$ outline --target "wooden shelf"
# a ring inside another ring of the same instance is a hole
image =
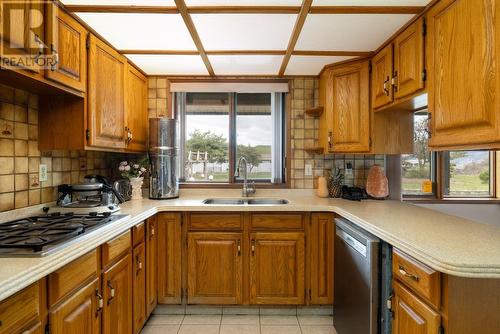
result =
[[[305,110],[305,114],[306,114],[313,117],[320,117],[324,110],[322,106],[319,107],[313,108]]]
[[[305,151],[310,153],[317,154],[323,154],[324,152],[324,148],[322,147],[307,147],[303,149],[305,150]]]

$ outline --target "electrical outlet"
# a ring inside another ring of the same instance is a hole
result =
[[[48,178],[47,171],[47,165],[45,164],[40,164],[39,167],[39,180],[40,182],[47,181],[47,176]]]
[[[304,175],[307,176],[312,176],[312,165],[310,164],[305,164],[305,168]]]
[[[345,174],[345,176],[349,176],[352,177],[353,175],[353,168],[352,163],[348,162],[346,165]]]

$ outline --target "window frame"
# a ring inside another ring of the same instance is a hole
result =
[[[236,105],[236,100],[237,92],[228,92],[229,100],[229,123],[228,154],[229,174],[228,181],[196,182],[191,182],[185,181],[179,182],[181,188],[240,188],[244,179],[239,179],[235,176],[237,143],[236,138],[236,120],[237,116]],[[290,100],[289,93],[279,93],[269,92],[269,94],[281,94],[281,144],[282,157],[281,168],[281,183],[274,183],[269,179],[250,179],[247,181],[254,182],[261,188],[290,188],[289,162],[290,150],[289,144],[290,136]],[[184,165],[185,160],[184,155],[185,141],[186,141],[184,114],[175,116],[180,118],[180,137],[179,160],[179,170],[183,172]],[[182,95],[184,99],[178,99],[179,94],[171,93],[174,114],[178,112],[179,105],[185,108],[187,92]],[[270,102],[273,103],[275,99],[273,97]]]
[[[490,150],[490,180],[490,192],[489,196],[479,197],[461,197],[445,195],[446,176],[447,172],[445,170],[446,162],[445,164],[446,154],[450,151],[431,151],[431,177],[433,192],[428,194],[403,194],[403,190],[401,188],[401,196],[403,201],[425,203],[445,202],[450,203],[498,203],[500,200],[500,194],[498,189],[499,181],[497,178],[499,176],[499,168],[498,161],[500,161],[500,151]],[[423,110],[419,110],[414,113],[422,113]],[[469,152],[474,150],[465,150]]]

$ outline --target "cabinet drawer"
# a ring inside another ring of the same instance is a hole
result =
[[[133,227],[132,230],[132,235],[133,245],[134,247],[138,245],[143,242],[144,242],[145,234],[145,224],[146,223],[142,222]]]
[[[272,213],[268,213],[264,214],[251,214],[251,229],[263,229],[267,230],[271,229],[296,230],[302,230],[304,227],[304,214],[286,214],[280,213],[276,214]]]
[[[0,303],[0,334],[15,333],[21,332],[30,323],[40,317],[41,310],[40,309],[40,292],[41,287],[39,281],[5,300]]]
[[[440,305],[441,291],[441,280],[440,273],[434,270],[396,249],[393,249],[393,259],[392,270],[395,278],[396,278],[434,306],[439,309]]]
[[[195,213],[189,215],[188,222],[188,226],[190,230],[241,230],[243,225],[243,218],[241,214],[237,213],[232,214],[222,213]]]
[[[48,276],[49,296],[49,307],[51,307],[59,301],[77,288],[92,276],[97,277],[99,270],[98,252],[96,248],[94,250],[84,255],[56,271],[52,273]]]
[[[117,237],[109,241],[102,245],[102,259],[103,267],[107,265],[117,259],[122,255],[130,250],[131,244],[131,236],[130,229]]]

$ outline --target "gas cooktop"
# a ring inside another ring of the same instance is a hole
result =
[[[43,256],[67,245],[90,231],[94,230],[100,226],[119,219],[125,217],[125,215],[113,215],[109,212],[84,214],[64,213],[55,212],[46,215],[30,217],[16,220],[0,224],[0,256]]]

